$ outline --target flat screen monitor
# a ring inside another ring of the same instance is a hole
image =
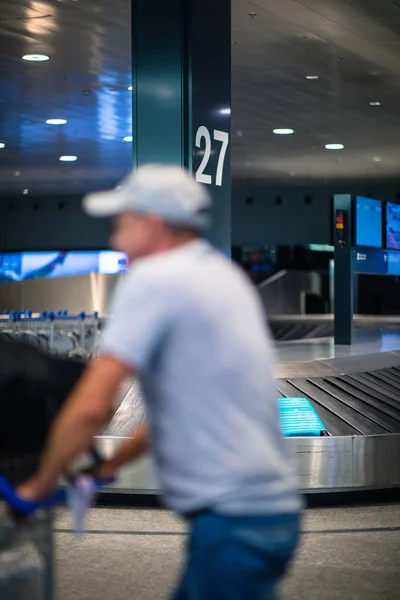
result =
[[[0,254],[0,281],[22,281],[41,277],[52,278],[98,273],[113,274],[122,273],[128,271],[128,261],[125,254],[112,251],[50,251],[48,252],[32,252],[6,253]]]
[[[357,196],[355,200],[355,245],[360,246],[367,247],[382,248],[382,240],[383,236],[382,225],[382,205],[381,201],[359,196]]]
[[[386,248],[391,249],[400,250],[400,204],[388,203],[386,205]]]

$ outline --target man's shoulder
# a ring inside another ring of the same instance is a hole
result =
[[[139,286],[150,291],[165,291],[169,290],[176,292],[187,290],[193,291],[199,287],[229,288],[236,287],[249,291],[253,287],[241,268],[219,251],[209,245],[204,245],[204,252],[192,255],[183,253],[176,256],[166,254],[149,260],[143,260],[134,265],[126,278],[126,289],[135,289]]]

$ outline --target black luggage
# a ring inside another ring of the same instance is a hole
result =
[[[85,367],[83,362],[51,356],[33,345],[0,335],[0,473],[15,485],[20,483],[34,473],[38,465],[50,427],[57,413],[79,379]]]

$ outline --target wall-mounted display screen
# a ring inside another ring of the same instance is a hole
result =
[[[386,205],[386,247],[389,249],[393,249],[400,250],[400,204],[388,203]]]
[[[353,249],[352,256],[352,268],[354,273],[387,275],[387,257],[385,253],[377,250],[359,249]]]
[[[97,273],[114,274],[126,272],[128,268],[128,261],[125,254],[112,251],[87,251],[83,252],[73,251],[56,251],[52,252],[34,252],[6,253],[0,254],[0,281],[23,281],[29,279],[43,277],[49,277],[53,278]]]
[[[275,259],[275,248],[268,246],[243,246],[241,252],[241,263],[247,271],[250,271],[254,273],[269,273],[273,271]]]
[[[355,200],[355,245],[368,247],[381,248],[382,246],[382,205],[381,201],[359,196],[357,196]]]

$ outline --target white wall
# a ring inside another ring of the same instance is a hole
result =
[[[66,310],[71,314],[78,314],[82,311],[88,313],[98,312],[101,316],[106,314],[111,295],[121,275],[92,274],[79,276],[60,278],[44,278],[32,279],[21,282],[9,282],[0,284],[0,312],[7,310],[11,311],[30,310],[34,312]]]

